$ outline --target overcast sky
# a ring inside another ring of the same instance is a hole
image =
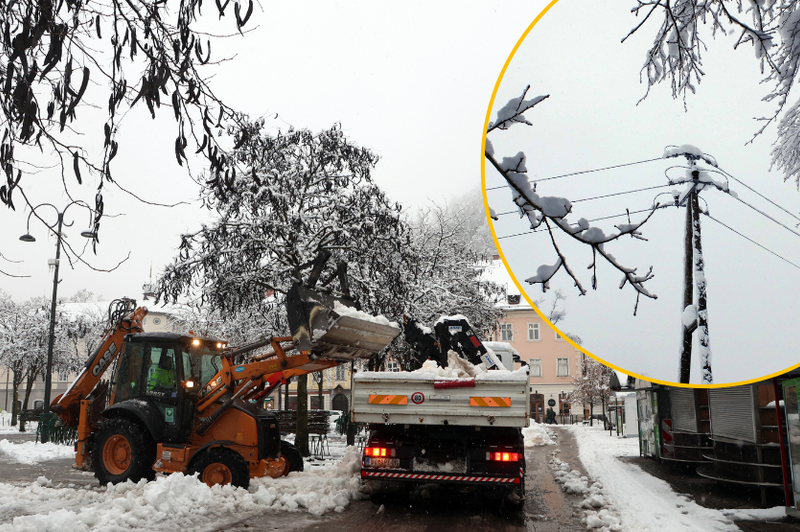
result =
[[[759,100],[766,94],[752,49],[747,46],[733,53],[730,38],[706,39],[710,49],[704,54],[706,77],[686,102],[672,100],[668,85],[656,86],[646,100],[637,105],[647,88],[639,82],[639,70],[656,30],[656,19],[623,45],[619,42],[638,21],[626,5],[562,0],[536,25],[517,52],[499,88],[495,110],[531,84],[528,97],[548,93],[551,97],[526,114],[532,124],[490,134],[497,156],[510,156],[524,150],[531,180],[657,158],[669,144],[692,144],[715,157],[720,167],[797,216],[800,211],[800,196],[794,183],[785,183],[777,172],[770,172],[769,147],[775,136],[774,125],[753,143],[746,145],[760,125],[753,118],[771,114],[772,107]],[[659,297],[656,301],[641,299],[637,317],[633,316],[635,293],[628,287],[618,290],[621,274],[606,266],[598,269],[598,291],[592,291],[588,269],[592,254],[562,238],[559,242],[589,294],[582,297],[562,269],[550,284],[567,294],[564,330],[578,334],[590,352],[619,367],[652,378],[675,382],[678,378],[682,302],[684,210],[675,207],[658,211],[643,229],[647,242],[626,238],[605,247],[624,265],[638,267],[641,274],[653,265],[655,277],[645,285]],[[800,362],[794,325],[800,321],[798,301],[800,270],[705,217],[701,218],[708,287],[709,333],[715,384],[732,383],[773,373]],[[684,187],[667,187],[600,200],[576,200],[667,184],[667,177],[682,177],[683,169],[664,170],[685,161],[670,159],[539,183],[538,194],[567,197],[575,202],[569,220],[592,219],[650,207],[658,194]],[[711,189],[700,194],[711,215],[797,265],[800,265],[799,237],[727,195]],[[555,263],[556,257],[546,233],[509,236],[529,230],[517,215],[503,215],[493,224],[505,257],[519,282],[536,274],[538,265]],[[513,211],[509,189],[491,190],[505,183],[496,171],[486,170],[487,200],[497,213]],[[729,185],[740,197],[796,231],[796,221],[734,181]],[[696,341],[691,382],[701,382]],[[595,223],[609,234],[624,217]],[[541,296],[541,288],[522,283],[533,300]],[[663,203],[671,200],[667,194],[658,198]]]
[[[483,121],[494,83],[511,47],[541,8],[537,2],[392,2],[262,2],[263,12],[256,11],[247,27],[259,26],[242,38],[236,36],[212,45],[216,55],[233,57],[215,73],[211,86],[234,107],[264,118],[275,127],[307,128],[317,131],[339,122],[351,140],[376,152],[381,158],[373,175],[389,196],[411,209],[431,201],[440,201],[480,187],[480,163]],[[150,120],[145,108],[129,114],[123,122],[120,153],[114,161],[114,175],[123,186],[148,200],[163,203],[191,202],[174,208],[153,207],[137,202],[111,185],[105,187],[106,216],[102,225],[97,256],[89,259],[97,268],[109,268],[130,254],[130,259],[113,273],[96,273],[81,264],[72,269],[63,260],[59,295],[70,295],[84,287],[109,299],[124,296],[139,298],[152,266],[154,277],[176,253],[180,233],[196,229],[211,216],[196,203],[197,185],[173,159],[174,121],[168,107],[157,121]],[[25,231],[26,213],[18,199],[18,212],[0,209],[0,224],[3,228],[0,253],[20,264],[0,261],[0,270],[31,277],[18,279],[0,276],[0,288],[19,299],[50,295],[53,286],[46,259],[54,256],[55,240],[47,237],[41,222],[33,220],[30,232],[39,240],[32,245],[17,241]],[[57,175],[43,173],[40,187],[31,178],[25,188],[35,205],[48,200],[62,209],[67,203]],[[76,225],[63,231],[69,242],[79,247],[89,218],[77,207],[71,207],[66,217]],[[94,206],[94,185],[77,188],[68,175],[72,193]],[[225,17],[215,33],[233,32],[233,18]],[[55,223],[55,212],[44,207],[36,212]],[[206,13],[213,21],[217,18],[212,9]],[[195,175],[203,169],[195,163]]]

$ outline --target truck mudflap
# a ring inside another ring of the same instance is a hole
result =
[[[358,358],[368,358],[382,350],[400,333],[400,328],[381,317],[374,317],[359,311],[353,302],[343,298],[338,298],[310,290],[295,283],[287,294],[287,315],[293,338],[298,349],[302,351],[309,351],[328,359],[348,361]]]
[[[372,479],[419,482],[448,483],[487,484],[520,484],[524,472],[520,468],[520,476],[509,477],[505,476],[453,474],[423,473],[412,473],[392,471],[368,470],[362,469],[361,474],[362,479]]]

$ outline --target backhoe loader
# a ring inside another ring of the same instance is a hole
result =
[[[101,343],[67,391],[53,400],[51,407],[65,426],[77,427],[76,468],[92,469],[101,484],[154,479],[156,472],[197,474],[204,483],[248,487],[251,478],[263,476],[277,477],[303,468],[302,455],[290,444],[281,440],[276,415],[258,406],[258,401],[291,377],[322,370],[360,358],[368,358],[387,346],[401,329],[355,310],[351,300],[327,296],[296,285],[288,292],[287,309],[292,336],[263,338],[242,348],[232,349],[222,340],[190,334],[143,333],[142,320],[148,312],[130,299],[117,300],[109,310],[109,327]],[[247,357],[247,353],[270,345],[267,353]],[[100,380],[110,370],[110,381]]]

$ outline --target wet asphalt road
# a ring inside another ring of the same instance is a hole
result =
[[[553,453],[558,452],[558,457],[574,466],[579,466],[576,443],[568,432],[558,431],[560,442],[559,447],[541,447],[527,450],[526,502],[522,512],[506,512],[493,500],[484,500],[479,493],[455,493],[449,490],[433,492],[430,499],[388,497],[379,505],[367,499],[355,501],[342,513],[330,513],[319,517],[307,514],[267,512],[242,519],[235,516],[219,521],[206,530],[214,531],[249,532],[288,531],[319,532],[333,530],[432,532],[452,530],[504,532],[509,531],[529,531],[544,532],[585,530],[585,526],[573,512],[572,501],[565,496],[554,480],[548,463]],[[55,460],[33,465],[29,465],[0,461],[0,482],[27,484],[44,475],[56,485],[72,487],[97,485],[92,473],[74,470],[71,466],[73,460]],[[31,441],[32,435],[3,434],[0,438],[15,441]],[[1,516],[1,523],[13,516]]]

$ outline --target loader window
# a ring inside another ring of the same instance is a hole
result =
[[[188,351],[184,351],[184,376],[190,375],[197,383],[199,389],[201,389],[222,369],[221,357],[217,352],[203,346],[191,347]]]
[[[177,391],[175,372],[175,353],[173,348],[166,348],[158,346],[151,346],[148,373],[148,391],[173,392]]]
[[[112,384],[112,392],[115,398],[114,403],[119,402],[130,398],[140,396],[141,390],[143,355],[144,348],[143,344],[129,343],[125,351],[119,359]]]

